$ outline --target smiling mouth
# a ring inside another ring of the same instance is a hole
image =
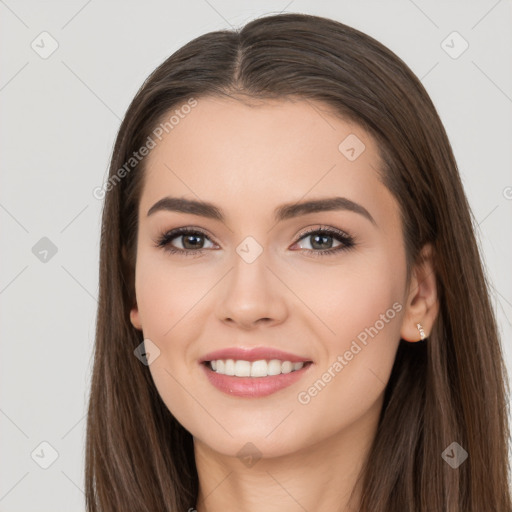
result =
[[[257,378],[282,375],[295,372],[312,364],[312,361],[300,362],[293,362],[284,360],[274,359],[267,360],[263,359],[254,361],[227,359],[219,359],[215,360],[202,362],[208,369],[222,375],[237,377],[252,377]]]

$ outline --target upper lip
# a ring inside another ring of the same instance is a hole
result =
[[[287,352],[286,352],[270,347],[255,347],[251,348],[239,347],[231,347],[229,348],[223,349],[211,352],[203,356],[200,360],[201,364],[206,361],[231,359],[238,360],[245,360],[249,361],[264,360],[278,359],[282,361],[299,362],[308,362],[312,360]]]

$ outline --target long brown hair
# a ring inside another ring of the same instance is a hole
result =
[[[165,60],[146,80],[129,106],[114,146],[104,204],[101,238],[99,297],[94,364],[87,425],[85,481],[88,512],[185,511],[196,504],[198,485],[192,437],[171,414],[159,396],[148,369],[132,353],[144,338],[129,322],[130,308],[135,304],[134,275],[139,203],[145,160],[126,165],[167,114],[179,105],[213,95],[266,99],[293,97],[325,103],[344,119],[357,123],[375,138],[384,164],[379,176],[400,204],[409,271],[425,243],[432,243],[440,310],[427,342],[412,344],[401,340],[387,389],[376,436],[361,476],[362,490],[361,512],[429,511],[472,512],[512,510],[509,490],[507,380],[494,314],[473,229],[473,220],[448,138],[433,104],[420,81],[400,58],[370,36],[333,20],[304,14],[283,14],[255,19],[239,30],[211,32],[193,40]],[[470,454],[456,470],[443,460],[442,452],[455,441]]]

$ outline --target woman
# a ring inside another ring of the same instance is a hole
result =
[[[473,230],[470,212],[446,132],[422,84],[399,58],[373,38],[333,20],[301,14],[286,14],[255,19],[240,30],[216,32],[199,37],[176,52],[150,75],[128,109],[115,144],[105,195],[101,244],[100,289],[94,368],[87,426],[86,489],[88,511],[227,510],[453,511],[512,510],[508,486],[507,382],[497,330]]]

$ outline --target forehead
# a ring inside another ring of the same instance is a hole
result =
[[[197,99],[197,105],[168,125],[166,131],[147,157],[141,210],[147,212],[151,205],[167,193],[229,203],[246,209],[257,204],[278,204],[308,197],[350,195],[352,199],[370,203],[383,191],[378,176],[380,161],[378,148],[373,139],[357,124],[342,119],[324,104],[316,101],[287,99],[244,102],[228,98],[208,97]]]

